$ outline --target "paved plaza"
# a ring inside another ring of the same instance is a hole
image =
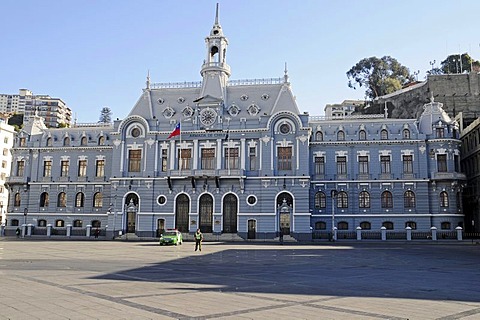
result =
[[[435,243],[377,242],[341,242],[306,245],[302,244],[248,243],[204,243],[203,252],[194,252],[194,243],[187,242],[180,246],[162,247],[155,242],[88,241],[54,241],[10,240],[2,238],[0,242],[0,270],[1,278],[0,319],[259,319],[480,319],[480,245],[464,242]]]

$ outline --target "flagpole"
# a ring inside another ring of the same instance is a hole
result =
[[[180,139],[179,147],[180,153],[180,172],[179,170],[180,176],[182,176],[183,157],[182,152],[182,145],[181,147],[182,141],[182,135],[181,120],[179,120],[180,134],[179,133]]]

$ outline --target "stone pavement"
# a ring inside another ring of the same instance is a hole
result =
[[[52,241],[10,240],[2,238],[0,242],[0,319],[258,319],[480,319],[480,246],[466,242],[450,243],[416,243],[340,242],[309,245],[297,244],[280,245],[272,243],[204,243],[202,252],[194,252],[194,244],[189,242],[177,247],[161,247],[155,242],[89,241]]]

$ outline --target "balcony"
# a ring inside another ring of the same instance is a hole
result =
[[[240,169],[222,169],[218,171],[218,172],[220,176],[244,176],[245,174],[244,170]]]
[[[466,180],[466,175],[462,173],[454,172],[433,172],[431,178],[433,180]]]

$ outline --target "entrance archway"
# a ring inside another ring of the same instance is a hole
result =
[[[238,204],[238,200],[235,195],[230,193],[225,196],[223,200],[223,233],[237,233],[237,218]]]
[[[291,230],[291,215],[293,212],[293,199],[290,193],[283,192],[277,196],[277,205],[278,231],[283,233],[283,235],[289,235]]]
[[[179,194],[176,199],[175,220],[175,227],[178,231],[183,232],[188,232],[189,217],[190,207],[190,201],[187,195],[185,194]]]
[[[200,197],[199,214],[199,227],[202,233],[212,233],[213,228],[212,224],[213,218],[213,198],[210,194],[205,194]]]
[[[131,193],[126,196],[125,200],[126,212],[126,232],[129,233],[135,233],[136,231],[136,219],[138,208],[139,199],[137,195],[133,193]]]

